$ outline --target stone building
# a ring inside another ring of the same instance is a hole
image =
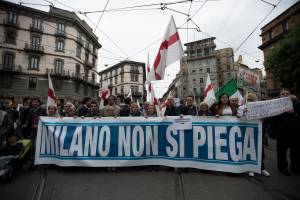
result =
[[[263,50],[264,56],[264,60],[267,60],[271,49],[278,45],[284,36],[295,23],[300,20],[300,3],[299,1],[286,10],[267,24],[261,28],[261,32],[262,44],[259,48],[259,49]],[[280,89],[280,84],[272,74],[270,71],[266,70],[266,83],[268,95],[270,97],[275,97],[279,95]]]
[[[98,39],[86,22],[80,19],[75,13],[60,9],[50,6],[49,12],[39,10],[4,1],[0,1],[0,6],[0,65],[0,98],[10,98],[19,103],[33,97],[39,97],[45,103],[47,98],[48,84],[47,73],[51,73],[54,88],[60,104],[61,102],[79,100],[86,96],[90,96],[96,98],[98,88],[96,67],[98,56],[98,50],[101,46],[98,41]]]
[[[107,81],[109,92],[109,94],[114,95],[122,102],[125,96],[126,98],[131,88],[133,101],[139,100],[140,104],[141,103],[146,100],[145,94],[146,96],[144,84],[146,79],[145,68],[145,63],[138,62],[126,60],[119,63],[99,72],[100,83]]]

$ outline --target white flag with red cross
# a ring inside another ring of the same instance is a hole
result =
[[[163,40],[161,44],[157,55],[155,59],[153,68],[150,71],[146,80],[146,84],[148,84],[155,80],[162,80],[164,79],[165,71],[166,67],[181,58],[183,54],[183,50],[178,32],[175,23],[173,16],[172,15],[163,39]]]
[[[212,85],[209,74],[207,74],[206,87],[205,85],[204,94],[204,102],[208,104],[209,108],[215,101],[216,103],[216,99],[213,87],[212,86]]]
[[[54,90],[51,79],[49,72],[48,74],[49,87],[48,91],[47,106],[47,114],[48,112],[48,106],[52,105],[57,107],[56,100],[56,98]]]

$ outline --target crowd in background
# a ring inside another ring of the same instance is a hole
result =
[[[158,117],[155,106],[146,102],[141,105],[131,101],[131,98],[126,98],[123,105],[117,105],[116,97],[111,95],[104,103],[104,105],[100,110],[99,103],[88,97],[83,98],[81,106],[76,107],[72,102],[66,102],[61,110],[55,106],[49,106],[47,109],[38,98],[31,99],[30,104],[17,108],[13,101],[9,99],[5,99],[1,104],[0,115],[0,148],[5,143],[9,144],[9,139],[16,136],[22,138],[29,138],[34,142],[37,133],[38,121],[40,116],[60,117],[92,117],[96,118],[103,117],[136,117],[141,116],[146,118],[151,117]],[[290,111],[274,117],[263,119],[263,143],[268,146],[268,136],[277,140],[277,154],[278,168],[280,172],[286,175],[290,175],[288,168],[288,162],[286,156],[289,148],[290,152],[290,170],[294,173],[299,174],[300,170],[300,136],[299,132],[300,112],[300,104],[298,98],[290,93],[288,89],[282,89],[280,93],[280,97],[285,97],[289,96],[293,101],[294,109]],[[233,116],[242,117],[247,110],[246,105],[239,105],[238,97],[229,98],[228,94],[225,93],[219,96],[218,102],[210,106],[203,101],[196,107],[193,96],[188,96],[181,102],[180,106],[176,106],[173,97],[168,97],[164,116],[180,116],[184,115],[201,116],[213,116],[217,117],[224,116]],[[244,98],[244,103],[258,100],[254,93],[247,93]],[[264,169],[264,165],[262,162],[262,174],[269,176],[269,173]],[[251,171],[248,175],[252,176]]]

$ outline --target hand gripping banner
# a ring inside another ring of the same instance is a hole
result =
[[[177,117],[172,117],[162,118],[158,117],[150,118],[139,117],[101,118],[96,119],[90,118],[59,118],[41,117],[39,123],[36,144],[35,164],[55,164],[61,166],[111,167],[158,165],[174,167],[193,168],[239,173],[250,171],[260,173],[261,169],[262,128],[261,121],[246,121],[233,117],[191,117],[181,120]]]

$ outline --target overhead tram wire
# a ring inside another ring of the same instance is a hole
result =
[[[96,25],[87,15],[83,14],[84,13],[72,7],[62,3],[57,0],[53,0],[56,2],[64,6],[69,8],[78,13],[83,15],[86,19],[87,18],[95,27]],[[127,58],[128,56],[124,50],[117,44],[104,32],[98,27],[97,26],[97,30],[98,30],[112,42]],[[54,4],[51,2],[50,2],[50,3]],[[47,0],[43,0],[45,1]]]
[[[102,12],[100,17],[96,25],[95,29],[97,29],[100,22],[102,18],[107,7],[110,0],[107,0],[106,4],[104,8],[104,11]]]
[[[82,12],[82,14],[89,14],[101,12],[109,12],[122,10],[127,9],[140,8],[145,7],[160,6],[167,5],[171,5],[183,3],[186,3],[192,0],[185,0],[183,1],[168,2],[164,3],[157,3],[147,4],[132,6],[117,8],[105,10],[91,11]]]
[[[241,43],[235,50],[234,52],[238,51],[246,42],[257,29],[264,21],[266,18],[270,16],[270,15],[274,10],[281,2],[283,0],[279,0],[279,2],[275,5],[273,7],[267,14],[258,24],[250,33]]]

